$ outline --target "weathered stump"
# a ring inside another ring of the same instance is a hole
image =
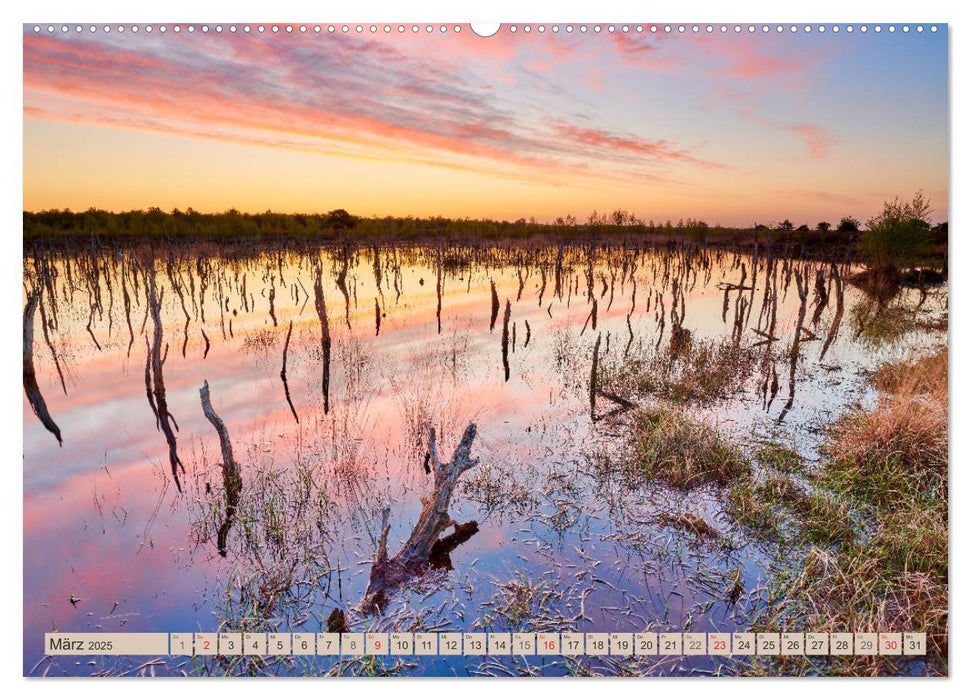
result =
[[[470,422],[450,462],[443,463],[439,460],[435,430],[429,426],[428,462],[434,479],[432,494],[422,499],[423,508],[411,533],[397,554],[389,558],[387,544],[390,528],[390,505],[382,511],[382,525],[375,562],[372,567],[368,587],[361,604],[364,613],[379,612],[386,604],[391,594],[410,580],[425,573],[437,561],[443,561],[454,547],[468,539],[478,528],[475,522],[459,525],[449,516],[448,511],[454,489],[461,475],[478,464],[479,459],[471,457],[470,451],[477,433],[476,425]],[[455,525],[455,533],[445,538],[441,538],[442,532]]]

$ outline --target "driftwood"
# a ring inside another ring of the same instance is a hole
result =
[[[776,342],[780,340],[779,338],[766,332],[754,327],[753,326],[752,331],[765,339],[765,342]]]
[[[225,557],[227,552],[227,541],[229,532],[235,519],[242,485],[240,469],[233,456],[231,441],[225,424],[212,407],[208,382],[204,381],[203,385],[200,389],[200,397],[204,415],[214,427],[219,438],[221,451],[223,459],[222,465],[223,481],[226,500],[225,516],[217,533],[217,548],[220,555]]]
[[[596,391],[596,395],[613,402],[617,404],[624,409],[629,409],[634,408],[638,405],[636,403],[614,393],[598,388]]]
[[[477,433],[476,425],[470,422],[450,461],[443,463],[439,460],[435,429],[429,426],[428,454],[433,478],[433,492],[422,500],[423,508],[411,533],[397,554],[389,558],[387,547],[390,528],[390,506],[383,509],[381,530],[375,562],[372,567],[368,587],[361,604],[364,613],[378,612],[385,607],[391,594],[411,579],[421,575],[437,562],[447,562],[448,553],[478,530],[475,522],[459,525],[447,514],[454,489],[461,475],[478,464],[479,459],[471,457],[470,451]],[[442,533],[453,525],[456,531],[444,539]]]
[[[40,298],[40,290],[35,290],[29,297],[24,311],[23,322],[23,378],[24,390],[32,409],[46,429],[56,437],[61,447],[63,442],[60,430],[51,417],[38,384],[33,361],[34,327],[34,317]]]

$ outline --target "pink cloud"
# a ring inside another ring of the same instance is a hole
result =
[[[558,137],[575,144],[597,149],[637,155],[661,162],[674,161],[705,167],[721,168],[723,165],[699,159],[680,149],[673,143],[663,139],[651,140],[632,134],[615,134],[600,128],[581,127],[554,121],[554,129]]]
[[[671,72],[684,66],[684,61],[665,50],[666,46],[661,43],[662,38],[655,34],[634,34],[619,32],[615,32],[609,35],[615,49],[627,65],[636,68],[662,72]]]
[[[798,123],[780,127],[784,130],[795,134],[801,138],[806,148],[808,155],[812,158],[823,158],[829,155],[831,149],[839,143],[839,139],[829,131],[817,125]]]
[[[603,148],[591,159],[589,142],[550,132],[496,93],[502,85],[470,70],[467,64],[452,65],[437,52],[414,52],[414,42],[370,37],[330,37],[326,52],[321,50],[319,37],[261,37],[251,36],[59,37],[26,35],[24,39],[24,114],[39,119],[108,125],[362,158],[386,158],[556,182],[576,172],[596,173],[608,178],[623,178],[659,159],[694,164],[704,163],[668,142],[663,159],[658,149],[624,147],[620,137],[613,149]],[[555,52],[573,51],[570,39],[530,37],[540,45]],[[454,52],[468,51],[482,39],[436,40]],[[500,61],[512,56],[508,36],[490,54]],[[587,78],[597,80],[596,70]]]

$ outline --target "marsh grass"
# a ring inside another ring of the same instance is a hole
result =
[[[805,461],[801,454],[795,449],[776,441],[768,441],[763,443],[757,448],[755,455],[760,464],[781,472],[788,473],[801,472],[805,465]]]
[[[837,542],[852,542],[855,535],[853,515],[846,504],[834,496],[817,490],[799,496],[792,503],[796,516],[796,522],[802,540],[819,545],[827,545]]]
[[[521,572],[517,578],[500,585],[497,595],[493,601],[495,616],[511,629],[535,629],[540,620],[557,599],[554,591],[549,581],[531,581]]]
[[[707,402],[727,398],[741,391],[757,365],[757,355],[752,349],[744,347],[728,338],[719,340],[700,340],[688,336],[679,344],[677,353],[658,351],[641,343],[638,354],[606,356],[600,366],[600,383],[603,388],[623,396],[648,395],[676,402]]]
[[[937,314],[899,299],[888,303],[869,297],[864,297],[851,307],[849,316],[850,326],[855,336],[864,343],[874,348],[881,348],[891,346],[898,342],[907,334],[915,331],[936,332],[947,331],[948,325],[947,314]]]
[[[545,575],[538,577],[534,574],[516,571],[512,578],[504,582],[496,582],[494,596],[482,607],[482,615],[472,623],[472,629],[523,631],[547,631],[570,630],[584,617],[583,600],[588,590],[581,581],[568,585],[557,585],[556,581]]]
[[[662,482],[672,487],[686,490],[708,484],[726,486],[751,470],[751,465],[738,448],[728,442],[713,428],[690,417],[678,409],[646,408],[635,413],[630,438],[632,451],[627,464],[628,471],[652,481]]]
[[[947,351],[943,348],[932,356],[885,365],[874,376],[880,394],[875,408],[854,410],[835,423],[824,444],[825,466],[818,482],[832,493],[795,501],[813,517],[806,526],[812,540],[829,546],[812,546],[797,569],[781,573],[776,588],[785,592],[769,615],[783,617],[807,630],[924,631],[928,638],[927,674],[947,673],[948,626]],[[905,657],[872,656],[868,657],[831,657],[825,672],[846,675],[892,675],[910,661]],[[854,538],[852,527],[840,516],[853,508],[866,524]],[[836,523],[842,523],[849,531],[839,534]]]
[[[779,534],[783,519],[776,506],[772,501],[763,497],[762,490],[759,484],[751,477],[739,478],[732,486],[727,496],[727,506],[729,514],[742,526],[754,530],[767,537],[774,538]]]
[[[931,357],[889,364],[876,373],[875,378],[880,394],[875,409],[852,411],[837,421],[824,448],[828,463],[823,479],[834,489],[847,492],[883,507],[906,506],[916,498],[947,498],[948,434],[947,352],[942,350]]]
[[[794,483],[788,476],[778,473],[769,473],[760,482],[754,475],[740,478],[729,491],[727,502],[729,514],[744,527],[754,530],[764,537],[779,540],[784,536],[794,544],[811,543],[823,545],[841,541],[851,541],[854,535],[853,519],[846,505],[829,494],[814,489],[806,490]]]

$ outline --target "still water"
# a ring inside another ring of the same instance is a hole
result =
[[[599,362],[614,365],[669,353],[675,326],[698,342],[734,343],[760,358],[732,395],[690,402],[687,409],[749,452],[761,439],[778,439],[815,461],[823,427],[854,403],[874,400],[865,375],[881,363],[943,341],[946,331],[913,333],[884,344],[853,331],[852,310],[867,302],[860,291],[843,282],[848,265],[794,260],[780,251],[553,247],[519,249],[394,247],[351,251],[261,252],[230,256],[203,250],[149,255],[116,252],[25,258],[25,303],[39,289],[32,348],[39,389],[64,442],[44,427],[24,397],[24,672],[32,674],[299,674],[374,672],[376,668],[327,658],[244,661],[169,659],[43,658],[42,637],[46,631],[321,631],[335,608],[342,610],[352,631],[666,631],[728,631],[748,629],[779,555],[733,522],[716,487],[680,491],[639,481],[605,466],[623,459],[631,412],[589,392],[593,348],[600,337]],[[479,428],[472,452],[481,462],[462,476],[449,512],[457,522],[477,521],[479,531],[451,552],[450,563],[392,592],[388,607],[375,616],[358,611],[380,536],[382,509],[390,505],[389,551],[394,553],[410,532],[432,483],[423,466],[428,425],[436,428],[445,462],[470,421]],[[710,672],[721,663],[707,658],[665,660],[411,657],[377,663],[391,672],[418,675]],[[242,487],[234,497],[223,472],[219,440],[199,401],[204,380],[231,439]],[[657,521],[667,512],[696,512],[719,532],[705,540]],[[946,292],[906,290],[901,301],[929,319],[946,314]],[[738,574],[745,592],[737,601],[724,592]],[[625,397],[646,406],[661,400],[644,394]]]

